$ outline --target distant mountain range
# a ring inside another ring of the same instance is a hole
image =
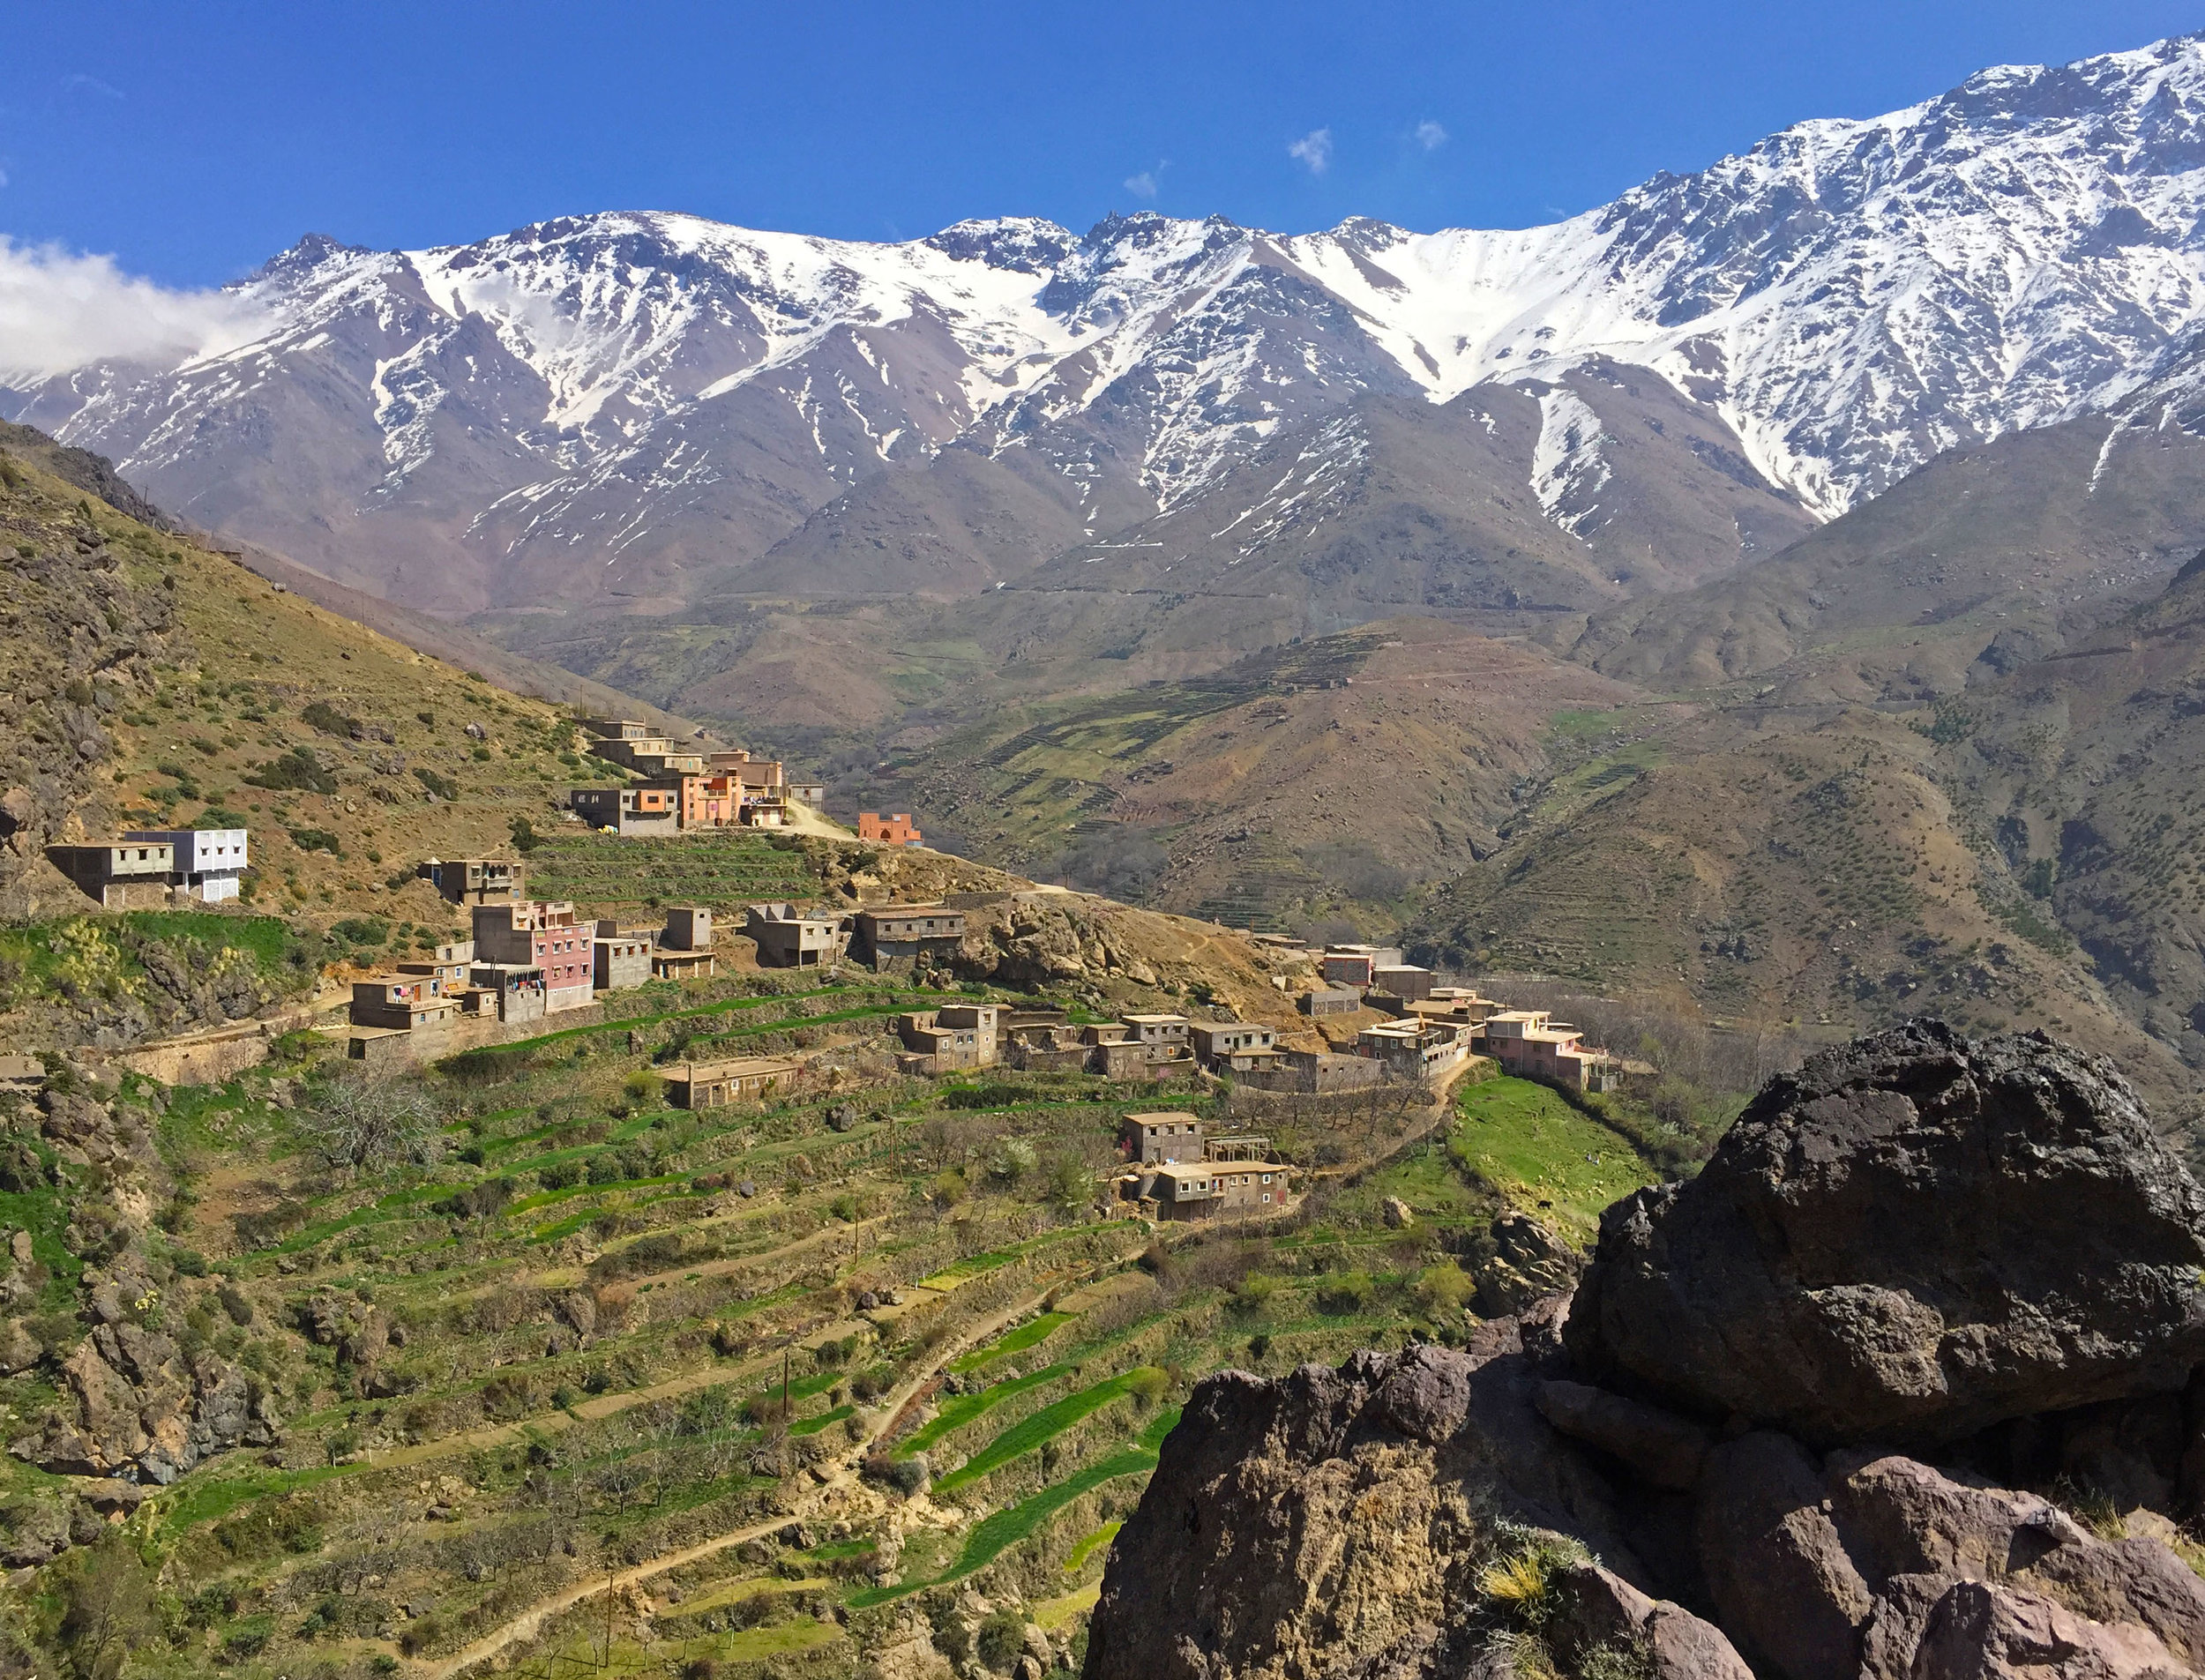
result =
[[[966,596],[1053,564],[1064,576],[1238,591],[1245,576],[1325,624],[1394,608],[1578,609],[1720,576],[1873,497],[1944,451],[2113,406],[2147,378],[2205,311],[2205,41],[2189,38],[2059,68],[1988,70],[1947,94],[1880,119],[1806,122],[1692,175],[1660,175],[1603,207],[1547,228],[1419,235],[1364,219],[1305,236],[1148,214],[1110,218],[1080,236],[1043,220],[970,221],[894,246],[751,232],[675,213],[617,213],[554,220],[457,248],[379,253],[310,236],[236,288],[269,322],[255,342],[185,367],[87,366],[0,397],[9,415],[112,457],[160,504],[395,601],[445,613],[608,607],[663,617],[711,597]]]

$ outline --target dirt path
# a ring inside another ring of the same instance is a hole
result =
[[[836,1237],[850,1241],[852,1230],[887,1223],[893,1215],[880,1213],[859,1221],[854,1226],[837,1221],[774,1249],[756,1253],[670,1267],[662,1272],[623,1277],[617,1281],[639,1287],[687,1280],[720,1277],[749,1268],[767,1266]],[[552,1288],[576,1287],[585,1280],[581,1267],[562,1266],[540,1271],[530,1281],[537,1288]],[[713,1221],[699,1221],[695,1228],[703,1228]]]
[[[836,1465],[828,1480],[801,1497],[795,1510],[567,1588],[538,1602],[450,1657],[423,1670],[429,1680],[450,1680],[518,1643],[534,1638],[549,1620],[609,1590],[615,1592],[777,1531],[855,1483],[868,1449],[924,1385],[933,1380],[950,1361],[989,1340],[1040,1304],[1051,1291],[1065,1287],[1060,1277],[973,1325],[938,1350],[933,1360],[880,1401],[874,1428]],[[1121,1255],[1083,1269],[1092,1272],[1128,1257]]]

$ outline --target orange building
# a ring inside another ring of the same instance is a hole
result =
[[[857,821],[858,839],[892,845],[917,846],[922,843],[921,831],[911,822],[908,813],[895,813],[885,818],[877,812],[862,811]]]

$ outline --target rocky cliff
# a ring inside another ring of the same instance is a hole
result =
[[[2181,1675],[2205,1665],[2205,1588],[2179,1524],[2205,1503],[2205,1202],[2115,1069],[2037,1035],[1977,1042],[1918,1021],[1827,1053],[1763,1090],[1697,1180],[1641,1192],[1609,1210],[1593,1262],[1575,1291],[1482,1325],[1466,1346],[1365,1354],[1271,1382],[1230,1371],[1201,1385],[1112,1557],[1093,1624],[1087,1680],[1334,1680],[1366,1676],[1768,1676],[1775,1680]]]

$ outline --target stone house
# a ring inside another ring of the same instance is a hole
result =
[[[1362,1007],[1361,995],[1349,988],[1326,988],[1313,990],[1301,996],[1297,1004],[1302,1012],[1313,1018],[1353,1013]]]
[[[512,859],[482,858],[445,861],[431,858],[418,867],[418,876],[430,881],[439,895],[453,904],[465,906],[517,901],[522,897],[523,866]]]
[[[1245,1084],[1261,1089],[1304,1094],[1329,1094],[1368,1087],[1381,1082],[1387,1074],[1382,1064],[1363,1056],[1291,1048],[1282,1050],[1270,1066],[1241,1076]]]
[[[901,1059],[907,1072],[933,1074],[995,1065],[998,1060],[1001,1006],[994,1004],[945,1005],[934,1011],[907,1012],[898,1018],[898,1032],[909,1054]]]
[[[966,933],[967,921],[963,913],[938,905],[882,905],[862,909],[856,917],[856,935],[851,943],[851,952],[878,971],[903,963],[945,962],[953,959]]]
[[[170,877],[175,868],[174,847],[167,840],[120,841],[58,845],[47,847],[45,855],[56,868],[102,907],[112,910],[162,908],[170,902]]]
[[[693,1110],[761,1098],[790,1089],[802,1073],[801,1064],[788,1060],[754,1057],[713,1063],[687,1063],[668,1069],[664,1074],[666,1096],[672,1106]]]
[[[794,967],[831,965],[841,958],[845,942],[841,915],[804,912],[792,903],[778,902],[747,906],[744,932],[755,942],[760,967]]]
[[[590,1004],[595,989],[595,965],[592,942],[594,930],[579,925],[571,901],[528,901],[517,904],[476,905],[471,911],[476,955],[481,963],[539,967],[542,970],[546,1011],[552,1013]]]
[[[1093,1058],[1093,1048],[1082,1042],[1077,1030],[1063,1026],[1026,1026],[1007,1028],[1002,1052],[1008,1065],[1021,1071],[1075,1072],[1087,1071]]]
[[[248,830],[242,828],[218,829],[131,830],[123,838],[131,842],[166,842],[173,848],[172,896],[211,904],[236,900],[240,895],[242,872],[249,866]]]

